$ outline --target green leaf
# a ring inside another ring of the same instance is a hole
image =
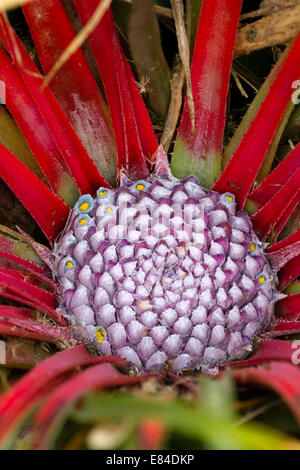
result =
[[[284,293],[289,294],[293,294],[300,293],[300,281],[298,280],[297,280],[293,282],[285,289]]]
[[[180,179],[187,177],[187,168],[189,174],[197,177],[199,181],[203,186],[208,188],[212,186],[219,176],[221,171],[221,155],[217,152],[212,151],[206,154],[206,157],[201,159],[194,157],[187,145],[185,143],[183,139],[179,138],[176,141],[176,149],[173,154],[170,166],[173,174]]]
[[[0,106],[0,143],[8,149],[39,177],[43,179],[44,176],[39,166],[29,148],[23,136],[14,120],[11,117],[4,107]]]
[[[196,34],[197,32],[198,24],[200,16],[202,5],[203,0],[190,0],[190,42],[191,54],[192,54],[195,41]]]
[[[39,256],[33,248],[32,248],[21,234],[3,225],[0,225],[0,239],[2,242],[2,247],[6,246],[6,249],[8,249],[8,252],[34,263],[40,266],[45,266],[44,262]],[[2,236],[4,238],[1,240]]]

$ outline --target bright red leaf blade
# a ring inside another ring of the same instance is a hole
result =
[[[61,422],[64,416],[70,409],[76,400],[85,393],[98,389],[136,384],[146,380],[150,377],[160,376],[156,374],[149,375],[145,374],[133,377],[129,377],[119,372],[110,364],[105,364],[96,365],[80,373],[61,386],[51,397],[46,403],[37,415],[36,420],[36,439],[34,445],[34,449],[49,449],[51,446],[51,436],[57,427]]]
[[[60,153],[39,111],[30,94],[19,75],[13,62],[7,55],[1,47],[0,50],[0,79],[5,83],[6,91],[6,105],[20,129],[26,141],[45,176],[45,178],[50,187],[68,203],[73,205],[78,197],[78,192],[66,167],[63,161]]]
[[[7,446],[8,442],[20,421],[24,416],[24,409],[27,411],[44,396],[47,395],[47,390],[52,382],[66,374],[81,366],[101,363],[102,362],[110,362],[117,365],[126,367],[126,362],[120,358],[112,357],[91,356],[82,344],[74,348],[65,350],[47,359],[37,366],[23,377],[20,381],[0,397],[0,444],[2,448]]]
[[[51,191],[40,179],[9,151],[5,147],[0,145],[0,176],[6,183],[22,203],[32,216],[46,236],[50,243],[52,244],[64,227],[69,214],[69,209],[62,200]]]
[[[193,131],[187,97],[182,115],[174,152],[171,163],[171,168],[175,176],[183,178],[189,175],[197,176],[200,182],[209,188],[219,176],[221,169],[221,157],[223,149],[223,136],[225,124],[227,98],[234,47],[242,2],[241,0],[203,0],[201,14],[195,43],[191,69],[191,78],[195,112],[195,129]]]
[[[231,159],[214,186],[213,189],[220,192],[229,192],[234,193],[240,208],[243,208],[256,176],[279,124],[286,107],[290,100],[292,87],[293,82],[299,78],[300,72],[300,63],[298,59],[300,52],[300,35],[299,35],[289,53],[256,116]]]
[[[100,173],[86,151],[72,127],[70,123],[48,86],[46,86],[43,78],[21,42],[3,15],[1,13],[0,18],[0,36],[7,50],[13,59],[20,76],[28,89],[52,135],[61,154],[65,162],[81,193],[89,193],[93,195],[100,186],[108,187],[109,186]]]
[[[67,62],[55,75],[49,86],[53,92],[78,136],[89,154],[107,181],[115,185],[116,173],[116,153],[112,129],[108,116],[108,110],[106,105],[81,49],[77,49]],[[75,36],[72,26],[60,0],[41,0],[37,2],[30,2],[24,5],[23,9],[44,74],[47,75],[72,40]],[[73,87],[70,93],[70,83]]]
[[[298,168],[287,181],[271,199],[266,202],[251,218],[255,231],[259,235],[262,240],[265,240],[268,236],[275,228],[282,216],[284,216],[286,209],[289,208],[289,214],[291,213],[297,204],[300,193],[300,168]],[[286,213],[285,218],[290,217]]]
[[[270,199],[278,192],[282,189],[282,188],[299,168],[300,164],[300,144],[289,153],[263,181],[255,190],[251,192],[248,199],[255,204],[258,209],[267,204]]]
[[[110,9],[103,17],[90,35],[89,40],[100,71],[108,102],[114,130],[118,154],[118,171],[124,170],[129,178],[133,180],[148,178],[149,174],[147,163],[153,163],[153,157],[158,146],[148,113],[142,99],[130,68],[121,49]],[[91,0],[87,2],[80,0],[75,0],[75,5],[84,25],[88,21],[99,4],[99,0]]]

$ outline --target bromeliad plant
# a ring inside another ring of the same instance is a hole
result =
[[[0,439],[2,446],[7,446],[18,425],[41,402],[41,407],[35,419],[36,431],[35,447],[48,447],[51,432],[65,410],[65,401],[74,401],[88,390],[140,383],[151,377],[179,379],[180,375],[200,371],[223,375],[224,367],[231,368],[236,382],[255,382],[269,386],[282,395],[299,422],[300,371],[291,363],[294,351],[292,342],[270,338],[300,333],[300,293],[282,293],[300,274],[300,230],[277,241],[300,199],[300,146],[296,147],[259,185],[255,184],[258,172],[270,167],[269,149],[286,114],[293,90],[292,85],[300,76],[300,36],[296,39],[272,72],[247,114],[256,112],[242,138],[238,130],[232,141],[230,160],[221,172],[226,104],[232,59],[242,0],[204,0],[195,41],[190,78],[187,73],[187,96],[181,116],[170,167],[165,149],[158,142],[132,71],[121,48],[107,0],[75,0],[74,4],[84,26],[101,14],[89,35],[89,42],[98,66],[110,114],[109,118],[103,97],[81,49],[75,46],[68,61],[53,76],[52,69],[76,35],[60,0],[28,2],[23,8],[43,72],[53,77],[48,85],[4,15],[0,19],[0,79],[6,84],[6,106],[10,114],[2,115],[12,130],[13,140],[8,133],[0,147],[0,175],[34,218],[47,238],[50,246],[40,245],[23,232],[1,227],[1,262],[0,277],[1,295],[7,302],[0,307],[0,333],[59,344],[63,350],[35,367],[0,398]],[[181,2],[174,0],[171,7],[180,29],[180,12]],[[28,146],[25,152],[18,150],[16,139],[26,139]],[[36,312],[41,312],[49,318],[48,322],[36,320]],[[153,106],[163,114],[164,104],[157,99]],[[90,365],[82,372],[78,367]]]

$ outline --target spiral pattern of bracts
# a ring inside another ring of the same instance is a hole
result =
[[[105,355],[116,354],[126,359],[139,370],[162,370],[167,367],[176,371],[199,368],[204,371],[216,372],[219,365],[243,357],[251,351],[254,337],[270,324],[277,295],[276,286],[271,267],[264,254],[265,245],[259,241],[253,231],[248,215],[242,211],[237,211],[234,196],[229,193],[221,194],[202,188],[194,176],[181,181],[172,177],[164,178],[153,175],[149,180],[132,183],[124,177],[120,188],[116,190],[100,188],[95,198],[90,195],[81,196],[71,214],[65,229],[55,244],[57,270],[54,274],[60,285],[58,310],[75,325],[79,325],[86,338],[96,345],[98,351]]]

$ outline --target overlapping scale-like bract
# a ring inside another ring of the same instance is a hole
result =
[[[59,309],[101,354],[116,354],[126,359],[140,371],[172,369],[177,372],[186,369],[200,368],[205,371],[217,371],[219,365],[244,356],[251,350],[254,336],[268,325],[272,317],[274,304],[278,295],[270,265],[264,254],[264,244],[260,243],[253,231],[247,213],[236,210],[234,196],[229,193],[221,194],[202,188],[194,176],[181,181],[170,176],[164,178],[153,175],[149,180],[132,183],[123,176],[121,187],[115,191],[100,187],[95,198],[90,195],[82,196],[71,213],[67,226],[55,244],[57,267],[56,277],[60,280]]]

